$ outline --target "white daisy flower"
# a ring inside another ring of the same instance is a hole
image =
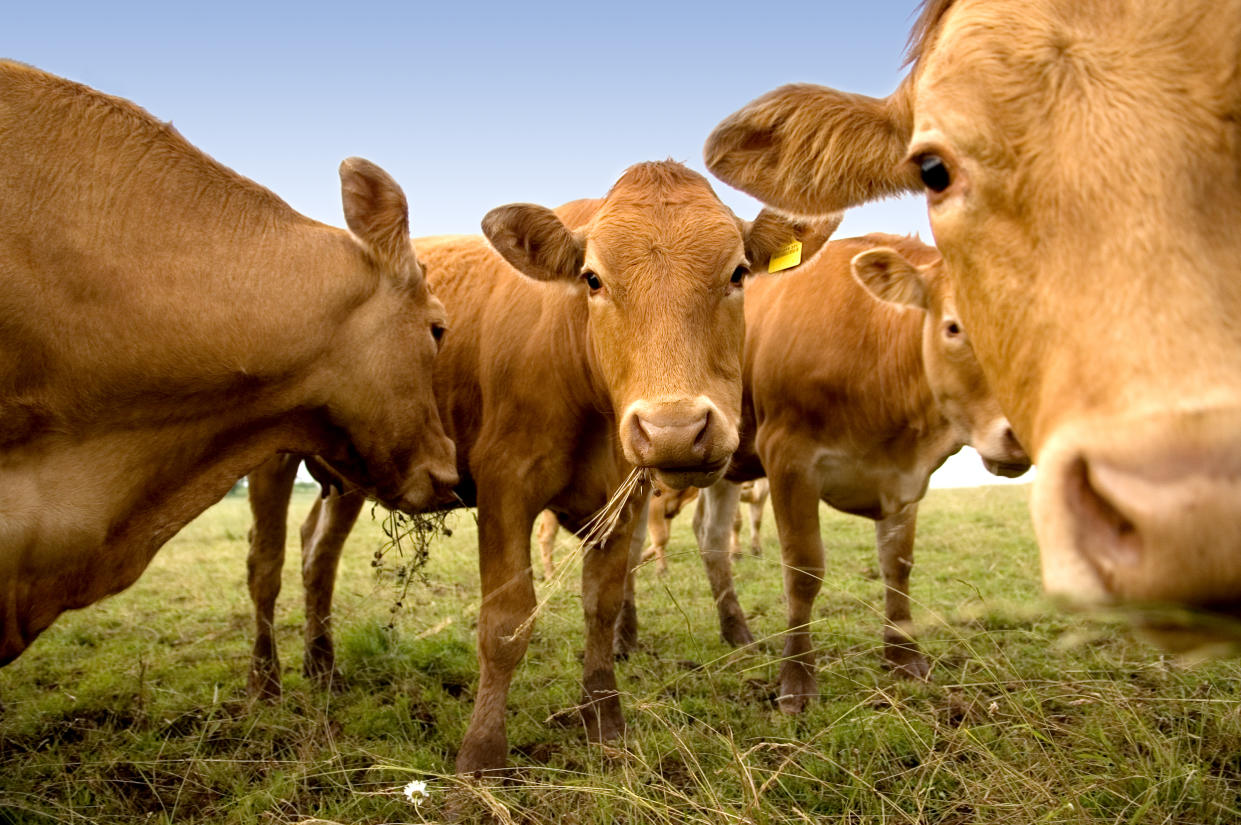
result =
[[[416,805],[426,798],[430,795],[427,789],[427,782],[419,780],[413,780],[404,787],[403,792],[407,799]]]

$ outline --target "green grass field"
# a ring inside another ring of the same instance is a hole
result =
[[[538,588],[548,602],[510,696],[511,779],[481,782],[449,775],[471,708],[476,672],[473,635],[478,605],[474,520],[461,512],[402,601],[391,564],[377,574],[370,561],[385,539],[367,510],[345,553],[336,603],[338,661],[344,676],[340,691],[315,691],[301,675],[301,590],[297,549],[291,546],[278,619],[286,691],[282,703],[252,706],[244,693],[253,622],[244,578],[248,508],[243,497],[227,497],[165,546],[136,587],[97,606],[64,617],[0,675],[0,823],[296,823],[300,822],[743,823],[1241,823],[1241,666],[1232,660],[1193,664],[1172,660],[1105,621],[1063,614],[1041,600],[1025,486],[931,492],[923,506],[912,590],[922,646],[935,665],[928,685],[898,681],[880,665],[881,595],[870,522],[823,511],[829,572],[815,612],[821,698],[802,717],[785,717],[774,708],[776,661],[784,619],[774,522],[764,524],[765,556],[737,563],[738,592],[760,643],[740,652],[724,645],[685,515],[675,525],[666,577],[639,571],[641,650],[617,667],[630,727],[625,741],[589,746],[578,728],[554,720],[579,698],[581,617],[576,576]],[[428,796],[415,805],[401,791],[410,780],[426,780]],[[306,512],[312,493],[300,492],[293,506],[295,523]],[[560,558],[572,557],[569,539],[561,534]]]

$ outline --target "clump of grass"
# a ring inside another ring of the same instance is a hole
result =
[[[416,578],[425,582],[424,570],[429,559],[432,543],[438,539],[452,537],[452,531],[446,523],[451,511],[445,510],[416,514],[386,509],[380,523],[385,540],[374,552],[371,563],[377,575],[389,574],[398,586],[398,594],[389,609],[390,618],[386,628],[394,629],[397,614],[403,606],[412,582]],[[377,504],[372,505],[372,520],[376,519]],[[390,557],[394,550],[398,560],[392,565]]]

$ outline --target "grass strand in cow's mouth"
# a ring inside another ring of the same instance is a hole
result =
[[[644,485],[649,484],[651,476],[650,469],[635,467],[613,493],[609,500],[589,519],[577,534],[578,541],[562,563],[557,565],[556,574],[548,581],[549,587],[530,615],[515,631],[509,639],[518,637],[529,630],[535,619],[564,584],[567,573],[584,554],[590,545],[601,546],[611,535],[619,524],[624,509],[630,498]]]
[[[371,564],[378,576],[385,572],[389,553],[394,549],[401,560],[390,571],[399,587],[397,596],[389,611],[390,617],[386,629],[394,629],[396,614],[402,607],[411,582],[416,576],[420,577],[430,555],[430,544],[440,536],[448,537],[452,535],[452,530],[445,525],[451,510],[442,510],[412,515],[402,511],[390,509],[380,523],[386,540],[375,552]],[[377,503],[372,506],[372,520],[376,515]]]

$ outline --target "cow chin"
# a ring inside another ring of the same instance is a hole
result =
[[[1029,461],[1020,462],[1008,461],[1000,461],[983,457],[982,461],[986,470],[990,473],[997,476],[1008,478],[1013,478],[1020,477],[1030,469],[1031,465]]]
[[[413,514],[443,509],[458,501],[452,492],[459,480],[455,469],[434,470],[426,468],[420,468],[411,473],[405,485],[397,495],[390,499],[380,498],[386,508]]]
[[[727,461],[714,468],[672,469],[656,469],[652,471],[657,484],[673,491],[678,491],[693,487],[704,488],[713,484],[721,478],[728,465]]]

